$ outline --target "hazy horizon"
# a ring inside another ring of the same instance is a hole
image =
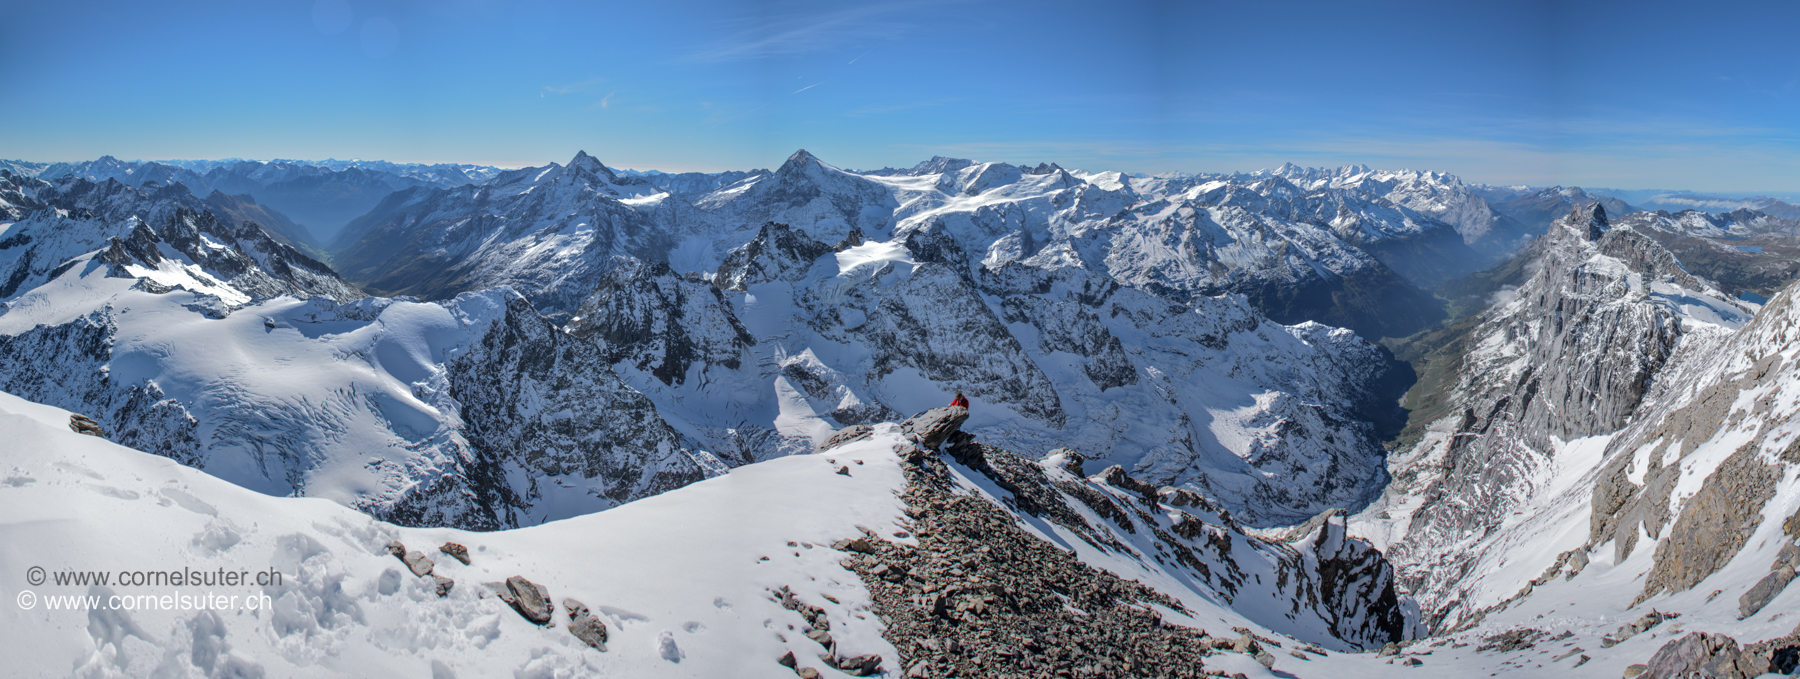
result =
[[[0,101],[12,118],[0,131],[0,156],[43,162],[119,158],[355,158],[518,167],[564,161],[580,148],[616,167],[682,172],[773,167],[799,147],[844,168],[904,167],[935,155],[1143,173],[1248,171],[1289,162],[1314,167],[1353,165],[1448,172],[1474,184],[1615,187],[1757,194],[1800,193],[1800,60],[1782,30],[1800,16],[1792,3],[1738,3],[1701,10],[1674,3],[1530,2],[1471,5],[1406,1],[1134,4],[901,1],[852,6],[818,2],[693,2],[609,6],[555,2],[304,0],[282,3],[189,3],[177,8],[126,3],[14,5],[1,35]]]

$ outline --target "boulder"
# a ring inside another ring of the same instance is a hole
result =
[[[1776,597],[1795,577],[1795,570],[1785,568],[1772,571],[1754,585],[1740,597],[1740,619],[1748,618],[1755,615]]]
[[[880,673],[881,657],[877,654],[868,654],[837,659],[832,664],[838,669],[853,676],[872,676]]]
[[[520,615],[535,624],[544,625],[551,621],[552,609],[545,591],[542,587],[516,574],[505,581],[506,590],[502,594],[502,599],[513,606]]]
[[[386,547],[387,551],[392,555],[404,561],[407,551],[403,543],[399,541],[391,541]]]
[[[969,418],[968,409],[958,406],[945,406],[927,411],[904,422],[901,427],[902,433],[914,437],[925,448],[936,449]]]
[[[447,554],[459,561],[464,565],[470,565],[471,562],[469,557],[467,548],[460,544],[452,542],[447,542],[439,548],[440,552]]]
[[[454,586],[454,580],[447,577],[437,575],[433,575],[434,581],[434,589],[437,595],[441,598],[446,597]]]

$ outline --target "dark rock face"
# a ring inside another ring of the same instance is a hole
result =
[[[205,465],[197,432],[199,424],[185,405],[168,398],[155,382],[147,379],[137,384],[119,384],[110,370],[98,369],[112,361],[116,325],[110,309],[60,326],[42,325],[14,336],[0,335],[0,390],[40,403],[90,413],[95,435],[108,431],[113,442],[198,468]]]
[[[600,496],[619,504],[705,479],[708,470],[642,394],[630,388],[612,371],[599,346],[563,333],[518,296],[507,297],[504,313],[470,349],[449,363],[450,393],[460,404],[473,454],[460,477],[445,477],[446,486],[414,492],[392,510],[392,520],[409,525],[451,525],[488,528],[519,525],[517,512],[537,499],[535,483],[516,489],[507,481],[509,469],[531,470],[527,476],[574,474],[595,483]],[[441,502],[465,492],[473,498],[447,505]]]
[[[873,358],[870,377],[877,378],[910,366],[932,382],[961,385],[970,396],[1013,406],[1021,413],[1055,428],[1063,427],[1066,417],[1060,397],[1049,379],[991,310],[960,271],[948,264],[920,264],[910,275],[890,285],[856,285],[845,291],[837,309],[853,309],[865,316],[865,321],[843,331],[882,351]],[[808,299],[809,306],[823,306],[822,300]],[[878,273],[873,280],[882,280],[888,274]]]
[[[626,363],[648,372],[667,385],[681,385],[694,365],[704,368],[717,365],[733,371],[741,367],[747,349],[757,343],[732,312],[720,292],[712,286],[676,275],[666,262],[645,263],[634,260],[621,260],[582,304],[568,328],[570,334],[599,341],[606,350],[608,363]]]
[[[817,258],[834,250],[831,246],[809,238],[804,231],[793,230],[788,225],[775,222],[767,222],[750,242],[731,251],[720,265],[713,283],[724,289],[742,291],[751,285],[779,280],[796,281],[804,277]]]

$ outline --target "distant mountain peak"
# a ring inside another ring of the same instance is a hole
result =
[[[560,172],[560,176],[587,176],[608,183],[618,183],[618,177],[613,171],[596,158],[588,154],[584,150],[579,152]]]

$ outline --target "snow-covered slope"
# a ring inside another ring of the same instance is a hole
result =
[[[1071,453],[1040,463],[965,441],[956,460],[915,449],[891,423],[825,452],[773,460],[604,512],[490,534],[398,527],[321,500],[260,495],[195,470],[69,430],[70,413],[0,393],[0,433],[17,445],[0,457],[1,538],[18,547],[0,552],[0,567],[15,573],[44,569],[0,616],[0,631],[15,650],[9,671],[22,676],[353,676],[430,673],[434,676],[794,676],[779,660],[787,653],[802,667],[871,666],[891,676],[913,669],[928,676],[1125,663],[1150,676],[1197,676],[1203,667],[1273,677],[1252,654],[1278,669],[1300,670],[1317,658],[1350,658],[1337,651],[1383,644],[1410,622],[1381,556],[1329,518],[1280,541],[1249,536],[1207,500],[1179,492],[1150,493],[1115,470],[1084,480]],[[550,625],[535,626],[490,588],[516,576],[530,580],[552,607]],[[569,634],[572,604],[588,609],[604,634],[603,651]],[[202,584],[172,584],[144,572],[203,573]],[[961,532],[970,521],[993,521],[981,543],[970,543]],[[81,571],[102,571],[108,582],[73,584],[67,578]],[[435,548],[450,541],[466,547],[467,565]],[[920,624],[944,626],[932,638],[917,637]],[[418,567],[389,555],[397,541]],[[241,573],[244,581],[220,581],[217,573]],[[1215,651],[1202,629],[1225,643]]]
[[[718,474],[725,466],[663,421],[650,401],[620,381],[600,346],[567,335],[509,289],[490,290],[434,304],[365,297],[323,266],[267,239],[254,225],[227,230],[208,212],[189,211],[191,196],[179,185],[155,191],[76,179],[57,184],[67,191],[38,193],[64,207],[40,209],[1,232],[0,280],[9,281],[0,308],[0,386],[18,395],[84,412],[128,445],[169,457],[265,494],[325,497],[401,523],[496,528],[591,512]]]

